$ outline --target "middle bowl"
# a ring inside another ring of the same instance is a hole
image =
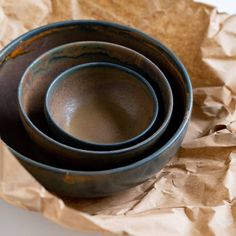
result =
[[[136,72],[125,67],[115,64],[103,62],[94,62],[79,65],[68,69],[57,77],[48,88],[45,101],[45,114],[52,131],[64,143],[80,148],[82,147],[89,150],[96,150],[119,149],[125,147],[131,146],[141,141],[144,135],[150,130],[157,118],[158,112],[158,101],[155,92],[149,83],[140,75]]]
[[[61,162],[72,166],[82,170],[102,170],[126,165],[141,159],[144,154],[149,155],[148,151],[154,146],[166,129],[169,123],[171,117],[173,106],[173,100],[171,88],[166,78],[156,65],[148,59],[135,51],[119,45],[109,43],[88,41],[84,42],[78,42],[64,45],[53,49],[43,54],[30,65],[25,72],[19,84],[18,93],[19,110],[21,118],[26,129],[29,134],[34,141],[45,150],[54,155],[50,156],[54,162]],[[159,117],[150,131],[145,135],[144,140],[139,143],[132,146],[116,150],[101,151],[97,151],[75,148],[64,144],[56,140],[56,137],[51,134],[48,128],[44,115],[44,100],[48,86],[57,76],[70,67],[81,64],[97,61],[114,63],[131,69],[142,75],[152,86],[156,92],[159,103]],[[60,159],[53,159],[54,156],[60,156]]]

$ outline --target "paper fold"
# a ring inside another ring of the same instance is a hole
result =
[[[113,21],[131,26],[139,29],[162,41],[180,57],[189,72],[194,88],[194,105],[192,117],[186,137],[178,154],[161,172],[145,183],[141,185],[112,197],[100,199],[71,201],[60,199],[47,192],[19,163],[9,151],[4,143],[0,141],[0,197],[11,204],[30,210],[40,212],[49,219],[68,228],[89,231],[95,231],[117,235],[154,235],[236,235],[236,111],[236,15],[219,14],[213,8],[187,0],[145,0],[141,1],[111,0],[46,0],[32,1],[0,0],[0,46],[2,47],[19,35],[37,26],[56,21],[70,19],[93,19]]]

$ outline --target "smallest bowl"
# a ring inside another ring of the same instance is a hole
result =
[[[134,71],[125,67],[115,64],[103,62],[94,62],[79,65],[68,69],[57,77],[48,88],[45,101],[45,114],[50,127],[52,131],[60,140],[69,145],[89,150],[107,150],[118,149],[138,143],[142,138],[146,137],[147,132],[150,131],[157,118],[159,105],[156,94],[152,87],[141,75]]]

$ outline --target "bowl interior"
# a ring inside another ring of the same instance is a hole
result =
[[[43,53],[48,50],[66,43],[81,41],[89,41],[93,40],[110,42],[119,44],[133,49],[144,55],[155,63],[161,69],[168,79],[172,89],[174,98],[174,108],[170,124],[163,137],[158,144],[145,155],[146,162],[155,157],[155,153],[161,145],[165,150],[175,141],[179,134],[185,128],[191,112],[192,97],[190,81],[185,70],[181,64],[170,51],[157,41],[139,32],[118,25],[101,22],[89,21],[72,22],[60,23],[47,26],[41,28],[33,31],[19,38],[6,47],[0,54],[0,109],[1,113],[0,120],[0,133],[1,137],[5,143],[17,152],[25,156],[30,162],[30,159],[60,168],[71,170],[75,168],[61,163],[59,157],[56,163],[51,162],[50,154],[44,154],[44,151],[31,141],[26,132],[20,120],[17,107],[17,90],[20,79],[30,63]]]
[[[104,144],[116,144],[128,141],[140,135],[153,124],[156,118],[158,106],[157,99],[154,91],[147,81],[137,73],[125,67],[109,63],[88,63],[76,66],[64,72],[55,79],[48,89],[46,97],[46,115],[50,117],[49,124],[52,122],[56,124],[55,129],[59,129],[59,132],[65,133],[71,135],[67,138],[88,142],[95,145]]]

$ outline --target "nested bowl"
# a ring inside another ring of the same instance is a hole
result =
[[[115,64],[103,62],[92,62],[78,65],[65,71],[56,78],[49,87],[46,94],[44,110],[49,126],[58,138],[60,137],[61,141],[67,144],[80,148],[86,146],[88,150],[105,149],[119,149],[125,146],[129,146],[140,141],[145,133],[149,131],[157,119],[158,111],[158,100],[155,92],[147,80],[136,72],[123,66]]]
[[[18,99],[20,116],[27,131],[34,142],[53,155],[49,155],[54,163],[60,161],[67,165],[77,167],[83,170],[100,170],[119,167],[136,161],[142,158],[145,152],[156,145],[157,140],[161,137],[168,125],[170,120],[173,108],[173,96],[168,81],[158,67],[147,58],[135,51],[122,46],[104,42],[79,42],[63,45],[48,51],[35,60],[26,70],[21,79],[18,92]],[[86,144],[80,148],[69,146],[59,140],[57,135],[53,135],[47,125],[44,114],[44,103],[47,90],[51,82],[64,71],[72,66],[92,62],[98,62],[100,61],[114,63],[129,68],[143,76],[152,86],[158,98],[159,104],[159,115],[151,129],[143,135],[141,141],[120,149],[116,149],[102,150],[101,146],[96,148],[96,150],[90,150]]]
[[[192,105],[192,89],[190,79],[183,65],[177,57],[167,48],[160,42],[134,29],[116,24],[112,23],[95,21],[67,21],[44,26],[29,32],[19,37],[4,48],[0,53],[0,133],[1,137],[15,156],[28,171],[46,188],[50,191],[56,194],[69,197],[92,197],[107,196],[134,186],[143,182],[159,171],[176,153],[180,145],[185,134],[191,113]],[[161,69],[167,78],[173,91],[174,103],[172,117],[169,125],[162,137],[149,151],[145,153],[141,159],[126,165],[122,167],[98,171],[81,171],[76,167],[72,167],[60,162],[60,156],[53,155],[53,157],[37,145],[30,140],[21,122],[17,107],[17,88],[21,77],[30,63],[43,53],[62,44],[86,40],[106,41],[119,44],[133,49],[146,56]],[[58,162],[52,162],[52,158],[57,158]]]

